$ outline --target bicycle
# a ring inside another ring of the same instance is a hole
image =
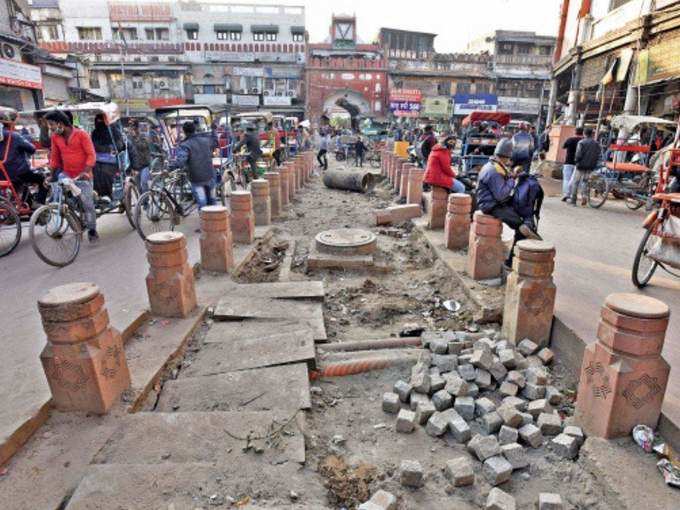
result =
[[[6,198],[0,195],[0,257],[7,255],[14,250],[21,240],[22,232],[21,218],[19,213],[12,203]]]
[[[198,207],[191,189],[191,185],[184,170],[179,169],[165,172],[155,177],[149,190],[141,195],[135,207],[134,214],[134,219],[137,231],[143,240],[152,233],[164,231],[171,231],[181,222],[181,218],[187,216]]]

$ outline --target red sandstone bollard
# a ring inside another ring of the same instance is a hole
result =
[[[554,264],[555,249],[551,243],[539,241],[524,240],[518,242],[515,247],[515,256],[513,260],[513,272],[509,275],[506,288],[502,330],[504,338],[516,344],[526,338],[530,339],[539,346],[547,346],[549,342],[555,304],[556,287],[553,282],[552,275]]]
[[[254,242],[255,219],[253,208],[253,199],[250,191],[233,191],[231,197],[230,203],[231,211],[231,227],[233,239],[235,243],[244,244],[250,244]]]
[[[394,177],[396,161],[396,156],[390,152],[389,159],[388,174],[388,178],[390,185],[393,185],[394,181]]]
[[[281,175],[277,172],[268,172],[264,174],[264,178],[269,182],[270,202],[271,208],[271,215],[272,219],[280,216],[281,206],[281,190],[280,186],[281,182]]]
[[[152,314],[164,317],[187,317],[196,306],[197,301],[195,292],[193,271],[189,265],[185,236],[178,232],[157,232],[146,237],[147,256],[150,266],[146,281],[150,305]]]
[[[410,172],[413,167],[413,165],[409,163],[404,163],[402,166],[401,178],[400,187],[399,193],[400,197],[406,199],[408,190],[408,184],[410,177]]]
[[[107,311],[104,305],[104,297],[94,283],[74,283],[52,288],[37,303],[47,338],[47,343],[40,356],[56,408],[63,411],[79,411],[106,414],[124,390],[130,386],[130,376],[120,333],[110,325]]]
[[[468,254],[468,274],[475,280],[483,280],[501,277],[505,249],[501,240],[502,224],[500,220],[476,211],[470,231]]]
[[[448,196],[447,212],[445,222],[445,238],[447,248],[451,250],[458,250],[466,248],[468,245],[470,232],[472,201],[472,196],[465,194],[452,194]]]
[[[407,203],[421,205],[422,203],[422,197],[423,191],[422,187],[423,183],[424,170],[412,165],[409,173],[409,177],[407,195]]]
[[[447,189],[437,186],[432,186],[431,199],[430,207],[428,211],[428,229],[439,229],[445,227],[445,219],[447,210],[448,194]]]
[[[296,171],[298,188],[301,189],[304,187],[305,183],[304,175],[303,162],[301,157],[296,157],[295,160]]]
[[[289,190],[289,198],[292,203],[294,197],[298,190],[296,172],[294,162],[291,161],[286,163],[287,168],[288,172]]]
[[[380,168],[382,177],[386,175],[387,156],[386,155],[387,151],[383,149],[383,150],[380,151],[381,157],[381,163]]]
[[[288,171],[287,164],[284,163],[279,170],[280,199],[281,211],[282,211],[284,207],[288,205],[290,200],[289,190],[289,186]]]
[[[400,189],[402,176],[404,170],[404,166],[408,162],[402,158],[397,158],[396,170],[395,171],[393,187],[393,191],[398,194],[400,193]]]
[[[230,216],[227,208],[220,206],[206,206],[200,210],[201,231],[200,242],[201,264],[202,268],[208,271],[227,273],[232,269],[234,264],[233,255],[233,242],[231,233]]]
[[[668,306],[659,300],[637,294],[620,293],[608,295],[602,308],[596,342],[586,346],[583,358],[576,407],[576,418],[587,434],[605,438],[628,436],[635,425],[643,424],[655,429],[658,423],[670,369],[669,365],[661,355],[670,314]]]
[[[271,203],[269,186],[269,182],[264,179],[258,179],[251,182],[251,191],[253,198],[253,210],[255,218],[255,226],[265,226],[271,224]]]

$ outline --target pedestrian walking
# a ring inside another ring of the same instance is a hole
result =
[[[327,154],[329,146],[331,141],[329,133],[321,133],[320,137],[319,150],[317,154],[317,160],[320,166],[324,170],[328,170],[328,163]]]
[[[592,172],[598,166],[601,156],[601,148],[597,141],[593,140],[594,132],[592,128],[586,128],[584,132],[585,137],[578,142],[575,157],[575,171],[571,181],[571,204],[577,206],[577,194],[580,187],[582,195],[581,205],[586,207],[588,198],[585,194],[585,185]]]
[[[151,147],[149,139],[140,129],[139,120],[133,119],[129,125],[130,157],[131,168],[135,172],[138,185],[142,193],[148,191],[149,187],[151,159]]]
[[[368,150],[367,146],[364,143],[360,135],[355,143],[355,167],[363,167],[364,156],[366,151]]]
[[[575,136],[569,138],[564,142],[563,147],[566,151],[565,162],[562,169],[563,176],[562,189],[563,196],[561,201],[566,202],[571,196],[570,190],[571,180],[573,176],[575,168],[575,159],[577,146],[579,142],[583,137],[583,127],[578,127],[575,131]]]
[[[182,168],[186,169],[191,186],[192,192],[200,210],[207,205],[214,205],[214,191],[216,184],[216,177],[212,162],[212,155],[217,143],[211,133],[196,134],[196,124],[191,121],[185,121],[182,126],[185,139],[176,148],[176,157],[169,164],[170,169]]]
[[[88,240],[95,243],[99,238],[96,227],[96,214],[93,193],[93,169],[96,162],[96,152],[92,141],[89,135],[81,129],[73,126],[71,118],[61,111],[53,110],[44,115],[51,133],[50,142],[51,148],[49,166],[55,179],[60,181],[68,178],[72,179],[81,192],[79,196],[83,209],[85,225],[88,230]]]

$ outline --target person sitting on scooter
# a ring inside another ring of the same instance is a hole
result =
[[[465,193],[465,187],[463,183],[456,179],[456,174],[451,165],[452,152],[456,144],[456,138],[453,136],[448,136],[439,144],[435,144],[430,153],[424,175],[424,183],[434,186],[438,186],[455,193]]]
[[[477,209],[483,213],[494,217],[500,220],[515,231],[515,241],[526,238],[537,240],[541,240],[540,236],[533,230],[533,223],[530,217],[523,218],[516,208],[513,199],[516,183],[515,178],[517,173],[511,168],[513,152],[513,142],[508,138],[503,138],[498,142],[493,155],[483,167],[479,175],[476,194],[477,202]],[[512,249],[507,265],[511,265],[512,257]],[[522,167],[517,167],[520,171]]]
[[[246,159],[250,166],[251,172],[251,179],[257,179],[257,162],[260,158],[262,154],[260,142],[256,127],[252,124],[249,123],[245,125],[245,133],[242,139],[234,146],[234,153],[237,154],[244,146],[248,152]]]

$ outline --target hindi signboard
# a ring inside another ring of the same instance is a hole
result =
[[[232,104],[240,106],[259,106],[259,95],[242,95],[232,94]]]
[[[9,60],[0,58],[0,84],[33,89],[42,89],[42,75],[40,67],[12,60]]]
[[[454,115],[467,115],[474,111],[497,111],[498,107],[498,97],[493,94],[456,94],[454,97]]]
[[[450,115],[450,101],[448,96],[438,96],[434,97],[427,97],[422,100],[422,108],[423,116],[433,118],[448,118]]]
[[[390,106],[389,105],[392,114],[398,117],[416,117],[420,116],[422,95],[420,90],[412,89],[397,89],[391,91],[389,96]]]

